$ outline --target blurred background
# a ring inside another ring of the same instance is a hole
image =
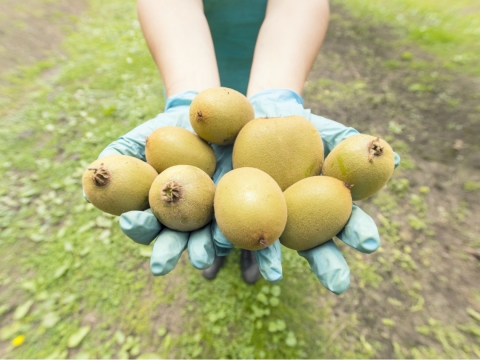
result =
[[[116,218],[102,213],[82,199],[81,176],[85,168],[109,142],[163,110],[162,84],[139,29],[134,1],[1,0],[0,5],[0,331],[0,358],[480,358],[480,81],[480,3],[475,0],[389,0],[331,0],[331,22],[325,42],[304,90],[305,103],[313,112],[354,127],[360,131],[386,138],[403,159],[386,189],[360,204],[378,223],[383,245],[375,254],[363,255],[337,241],[351,268],[351,288],[339,297],[324,289],[311,272],[306,261],[284,247],[284,279],[276,285],[260,280],[254,287],[242,283],[238,262],[239,252],[235,250],[214,282],[206,282],[184,256],[171,274],[155,279],[149,271],[150,247],[137,245],[121,233]]]

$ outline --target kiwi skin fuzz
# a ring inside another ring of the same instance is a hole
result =
[[[324,150],[321,136],[313,124],[305,118],[300,116],[284,116],[286,117],[258,118],[253,120],[246,124],[240,132],[235,142],[232,157],[233,168],[250,167],[257,168],[269,174],[279,185],[283,191],[298,181],[311,176],[320,175],[324,159]]]
[[[199,168],[204,171],[211,177],[216,169],[216,159],[214,151],[211,146],[197,135],[185,129],[174,126],[167,126],[158,129],[151,133],[146,141],[145,154],[147,162],[154,167],[157,172],[160,173],[171,166],[180,165],[191,165]]]
[[[296,183],[287,189],[284,193],[288,211],[287,223],[284,231],[280,237],[280,242],[285,246],[296,251],[307,250],[313,248],[324,243],[340,232],[347,222],[351,214],[352,208],[352,200],[350,189],[341,181],[331,177],[325,176],[316,176],[304,179]]]
[[[230,171],[221,178],[218,184],[214,202],[216,223],[223,234],[232,244],[240,248],[248,250],[259,250],[267,247],[277,240],[283,231],[287,221],[287,208],[283,194],[280,188],[273,178],[261,170],[254,168],[246,167]]]
[[[88,166],[83,175],[82,179],[82,183],[85,194],[90,203],[99,209],[110,214],[119,216],[123,213],[134,210],[146,210],[149,206],[148,196],[150,187],[157,175],[158,175],[154,168],[145,162],[133,157],[122,155],[111,155],[98,159]]]
[[[189,165],[177,165],[168,168],[158,175],[154,181],[150,189],[149,198],[151,209],[156,218],[164,225],[171,229],[179,231],[191,231],[196,230],[206,225],[213,219],[214,211],[213,204],[216,188],[211,178],[202,170],[196,167]]]
[[[200,92],[192,101],[189,112],[190,122],[195,132],[203,139],[213,144],[222,145],[228,145],[233,144],[238,134],[244,125],[254,118],[254,111],[253,107],[249,101],[244,95],[237,91],[226,87],[214,87]]]
[[[345,139],[332,150],[325,160],[324,166],[322,171],[323,175],[334,177],[346,183],[350,184],[351,188],[352,197],[354,201],[366,199],[379,191],[385,186],[392,175],[394,170],[394,152],[388,143],[381,138],[365,134],[358,134]]]

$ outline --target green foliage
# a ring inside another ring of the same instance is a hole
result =
[[[319,79],[311,80],[306,82],[304,90],[305,92],[305,96],[312,100],[321,102],[323,104],[329,107],[333,106],[339,101],[351,102],[352,101],[358,102],[357,101],[371,95],[367,90],[368,88],[366,83],[360,80],[356,80],[345,82],[336,82],[328,79],[321,78]]]
[[[321,309],[316,308],[309,298],[303,295],[317,293],[318,284],[304,260],[292,251],[286,251],[284,262],[284,278],[279,284],[270,284],[263,280],[252,286],[241,281],[238,265],[240,251],[236,250],[228,258],[227,263],[214,282],[207,282],[199,276],[194,276],[194,271],[190,269],[188,279],[188,301],[192,306],[187,306],[188,331],[174,342],[182,349],[181,357],[210,357],[233,358],[298,358],[323,356],[322,350],[315,346],[315,342],[324,335],[320,332],[314,334],[301,330],[305,327],[316,326],[315,322],[326,315]],[[202,303],[201,307],[192,305]]]
[[[388,185],[388,189],[393,192],[396,196],[400,197],[404,197],[410,189],[409,179],[405,178],[401,178],[399,179],[393,179],[389,181]]]
[[[467,192],[472,192],[480,190],[480,182],[470,181],[466,181],[464,184],[464,190]]]
[[[431,318],[429,318],[427,324],[414,328],[420,335],[434,337],[438,342],[442,350],[440,353],[437,348],[431,348],[424,346],[415,347],[410,350],[410,357],[415,358],[437,358],[441,357],[450,358],[466,358],[479,353],[480,347],[474,343],[468,343],[464,333],[468,333],[473,329],[472,324],[466,325],[460,325],[457,327],[444,324],[438,320]]]
[[[335,0],[334,3],[342,4],[352,13],[361,18],[379,24],[389,24],[400,35],[405,37],[404,43],[415,43],[440,57],[446,67],[459,69],[476,75],[480,75],[480,65],[477,59],[477,55],[480,51],[480,43],[478,42],[480,18],[480,9],[474,0],[461,0],[453,2],[446,0],[426,0],[422,1],[410,0],[394,0],[386,2],[379,0],[355,0],[351,1],[341,0]],[[412,61],[414,55],[410,52],[404,52],[400,58],[404,61]],[[418,83],[411,91],[432,91],[427,87]]]

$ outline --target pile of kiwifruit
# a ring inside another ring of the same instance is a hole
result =
[[[102,211],[115,215],[130,211],[150,208],[160,223],[171,229],[188,232],[204,227],[215,217],[220,230],[231,243],[243,249],[258,250],[268,246],[278,239],[284,246],[296,250],[311,249],[327,241],[340,232],[349,219],[352,209],[352,201],[368,198],[385,186],[394,171],[394,153],[388,143],[378,137],[361,134],[349,137],[336,146],[325,159],[321,135],[310,121],[300,116],[254,118],[253,107],[244,95],[232,89],[219,87],[202,91],[192,101],[189,112],[191,125],[196,134],[180,127],[168,126],[157,129],[146,139],[145,150],[146,162],[126,155],[115,155],[103,157],[95,161],[85,170],[82,181],[85,193],[90,202]],[[234,168],[221,177],[216,187],[212,180],[216,167],[216,156],[211,144],[226,146],[233,144],[232,163]]]

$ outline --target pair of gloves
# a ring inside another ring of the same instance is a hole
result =
[[[151,271],[155,276],[166,275],[175,267],[183,251],[187,249],[191,264],[198,269],[205,269],[211,266],[215,257],[228,255],[233,246],[223,235],[214,220],[204,228],[191,232],[180,232],[163,227],[149,209],[144,211],[132,211],[122,214],[119,221],[122,231],[135,242],[146,245],[155,240],[150,261]],[[302,97],[294,91],[283,89],[273,89],[260,92],[249,99],[255,111],[255,117],[274,117],[294,115],[300,115],[312,122],[319,132],[323,141],[325,156],[338,144],[343,140],[359,132],[334,121],[312,114],[309,109],[304,109]],[[142,124],[106,147],[98,157],[116,154],[129,155],[145,161],[145,141],[154,130],[166,126],[178,126],[193,132],[189,118],[189,105],[198,92],[186,91],[167,99],[165,111],[153,119]],[[347,264],[333,239],[315,248],[298,252],[300,256],[304,257],[319,280],[326,288],[336,294],[341,294],[348,289],[350,282],[350,272]],[[371,253],[381,245],[378,230],[372,218],[354,204],[349,221],[337,237],[350,246],[363,253]],[[263,277],[270,282],[276,282],[282,279],[281,245],[278,239],[273,245],[255,252],[260,271]],[[212,145],[216,155],[217,166],[213,178],[216,185],[224,174],[232,169],[232,153],[233,145],[226,146]],[[395,153],[395,166],[399,165],[400,159]]]

